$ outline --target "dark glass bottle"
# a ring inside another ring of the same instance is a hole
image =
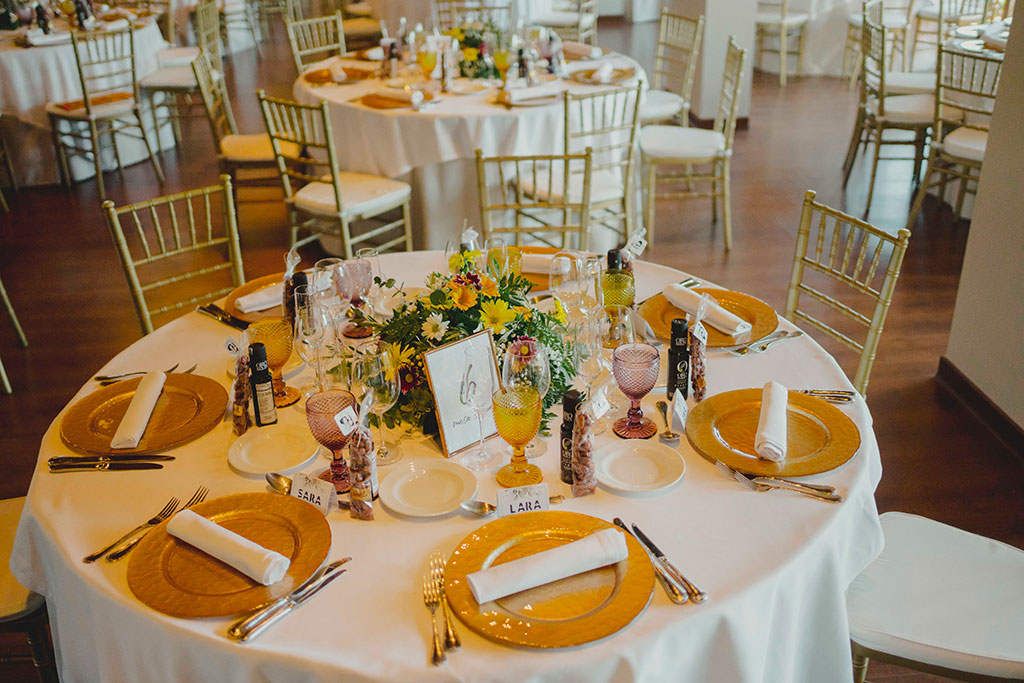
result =
[[[688,339],[688,323],[686,318],[677,318],[672,320],[671,329],[670,344],[668,352],[668,379],[666,393],[668,399],[672,401],[676,389],[679,389],[684,399],[689,396],[689,365],[690,359]]]
[[[564,393],[562,401],[563,418],[560,430],[560,480],[567,484],[573,484],[572,457],[573,427],[577,410],[582,401],[582,395],[580,391],[572,389]]]
[[[263,426],[277,423],[277,413],[274,401],[274,390],[265,347],[263,343],[256,342],[249,346],[250,368],[250,381],[252,389],[252,399],[256,425]]]
[[[49,20],[46,9],[42,4],[36,2],[35,9],[35,13],[37,25],[43,31],[44,35],[49,35],[51,31]]]

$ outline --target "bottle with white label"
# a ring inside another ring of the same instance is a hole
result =
[[[263,343],[256,342],[249,346],[250,376],[255,422],[259,427],[277,423],[277,413],[274,401],[274,390],[265,347]]]

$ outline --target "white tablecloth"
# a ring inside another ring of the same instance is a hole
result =
[[[127,587],[125,563],[83,565],[81,558],[154,513],[171,495],[188,497],[198,484],[208,485],[213,495],[266,490],[261,479],[233,475],[225,456],[233,439],[230,419],[199,439],[174,451],[179,458],[160,471],[50,475],[45,470],[46,458],[70,453],[59,441],[59,415],[42,440],[40,459],[14,545],[10,568],[23,584],[47,597],[63,681],[352,681],[776,681],[782,683],[850,681],[851,669],[844,592],[851,580],[881,551],[882,541],[873,495],[882,471],[867,405],[860,401],[841,409],[857,423],[863,437],[860,452],[841,469],[809,479],[836,485],[848,500],[836,506],[781,492],[753,493],[723,475],[682,441],[687,475],[677,488],[654,498],[626,498],[601,489],[593,496],[568,500],[558,508],[609,519],[618,515],[641,526],[693,581],[711,595],[707,604],[675,606],[657,585],[650,605],[628,629],[598,644],[550,651],[511,648],[492,643],[461,627],[463,646],[441,669],[430,666],[430,618],[421,601],[421,578],[431,550],[449,552],[483,521],[463,513],[432,520],[403,519],[379,505],[375,522],[358,522],[337,511],[328,517],[334,538],[329,560],[352,555],[348,573],[312,601],[248,645],[237,645],[223,636],[231,619],[184,620],[161,615],[137,602]],[[832,358],[807,336],[743,358],[712,352],[708,364],[708,389],[713,393],[779,380],[791,387],[852,388]],[[164,327],[120,353],[102,371],[111,372],[165,367],[169,362],[200,363],[196,372],[228,384],[224,339],[234,330],[193,313]],[[383,272],[415,286],[443,260],[439,252],[382,256]],[[639,262],[637,297],[645,297],[683,276],[673,269]],[[538,462],[552,493],[570,493],[559,480],[556,437]],[[491,474],[480,474],[477,498],[494,501],[497,486]],[[434,449],[405,438],[405,456],[439,457]],[[282,410],[283,420],[302,423],[301,407]],[[323,459],[307,471],[317,472],[328,464]],[[598,436],[598,447],[614,436]],[[90,383],[76,399],[96,388]]]
[[[19,47],[14,41],[16,32],[0,31],[0,113],[4,114],[3,124],[14,167],[22,186],[59,182],[58,166],[45,107],[48,102],[61,102],[81,99],[82,93],[73,49],[70,44],[27,48]],[[155,22],[148,22],[144,27],[135,31],[136,72],[140,78],[158,69],[157,53],[167,46]],[[122,161],[127,165],[148,159],[145,148],[141,141],[119,135],[118,142]],[[70,159],[73,175],[78,179],[93,177],[94,169],[91,159],[74,157]],[[161,137],[162,148],[172,147],[174,142],[168,128]],[[108,152],[104,167],[113,168],[113,155]],[[145,123],[151,129],[151,121],[147,114]]]
[[[368,0],[374,10],[377,17],[385,21],[389,30],[394,31],[398,29],[401,17],[406,17],[407,25],[411,30],[419,23],[429,30],[435,25],[437,16],[434,0]],[[518,5],[519,17],[527,23],[532,16],[540,16],[551,4],[551,0],[510,0]]]
[[[411,183],[415,248],[442,249],[447,239],[458,234],[465,218],[472,225],[480,225],[474,150],[482,149],[485,155],[520,155],[562,153],[563,148],[564,106],[561,101],[545,106],[507,108],[494,102],[495,88],[473,95],[440,95],[441,102],[416,113],[410,109],[378,110],[350,101],[381,86],[379,81],[371,80],[348,85],[313,87],[300,77],[293,86],[295,99],[311,105],[327,99],[341,170],[399,178]],[[637,62],[621,54],[608,57],[616,67],[635,67],[639,79],[646,82],[646,75]],[[566,79],[561,86],[572,91],[593,91],[605,86],[587,86]],[[594,68],[593,62],[571,62],[570,69]]]
[[[841,73],[847,26],[846,18],[849,13],[859,11],[861,4],[858,0],[792,0],[788,6],[791,13],[803,12],[810,14],[806,29],[806,39],[804,63],[804,75],[837,75]],[[778,54],[765,53],[761,66],[766,71],[778,73]],[[798,45],[795,40],[790,40],[787,48],[790,54],[789,74],[795,74]],[[777,41],[771,38],[768,42],[769,47],[777,47]]]

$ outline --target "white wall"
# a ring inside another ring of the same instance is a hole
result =
[[[1024,427],[1024,200],[1024,40],[1019,34],[1023,29],[1017,27],[1009,43],[1002,74],[963,266],[946,357],[1019,426]]]

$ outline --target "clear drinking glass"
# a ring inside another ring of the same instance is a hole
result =
[[[464,402],[469,405],[477,416],[480,438],[478,447],[459,456],[458,463],[471,470],[477,471],[492,470],[501,463],[501,454],[487,449],[485,439],[483,417],[492,407],[492,397],[496,389],[496,378],[493,363],[478,363],[479,359],[472,349],[465,349],[466,372],[463,384],[460,388]]]
[[[625,439],[650,439],[658,429],[649,418],[644,417],[640,405],[641,399],[653,389],[658,377],[660,366],[660,355],[656,347],[643,343],[629,343],[618,346],[613,353],[613,373],[620,389],[632,401],[627,416],[616,421],[613,427],[614,433]]]
[[[536,341],[517,341],[509,345],[504,358],[502,369],[502,379],[505,387],[523,385],[532,387],[537,390],[543,400],[550,387],[551,379],[549,358],[544,347]],[[546,443],[542,440],[533,438],[526,447],[526,458],[533,459],[546,452]]]
[[[382,293],[381,289],[372,286],[375,278],[379,278],[383,279],[382,275],[378,249],[366,247],[356,251],[356,261],[366,261],[370,266],[370,279],[371,285],[368,290],[367,302],[370,304],[371,310],[376,311],[382,302],[380,296]]]
[[[549,288],[552,293],[564,306],[570,322],[574,321],[579,316],[583,303],[586,280],[582,278],[582,256],[576,251],[560,251],[553,256],[549,272]]]
[[[325,337],[325,330],[329,329],[320,308],[309,290],[309,285],[300,285],[294,289],[295,311],[294,344],[300,356],[308,366],[314,370],[314,382],[305,384],[299,389],[306,398],[325,389],[323,373],[323,349]]]
[[[396,404],[399,394],[399,376],[394,358],[387,347],[379,346],[374,350],[367,353],[357,353],[351,360],[349,369],[352,393],[356,396],[361,406],[365,404],[378,420],[379,442],[375,453],[378,465],[384,466],[393,464],[401,459],[403,455],[401,448],[396,445],[392,447],[387,446],[384,428],[383,414]]]
[[[597,313],[603,310],[605,305],[601,283],[601,275],[603,271],[603,261],[600,256],[592,255],[586,255],[583,260],[580,276],[583,281],[581,287],[583,291],[583,310],[589,319],[593,319]]]
[[[507,275],[509,265],[508,248],[503,238],[492,238],[485,240],[484,251],[486,258],[485,271],[496,281]]]

